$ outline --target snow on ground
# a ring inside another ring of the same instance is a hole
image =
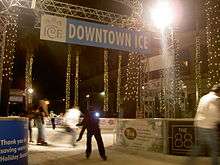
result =
[[[84,154],[85,150],[86,140],[86,131],[84,134],[83,139],[79,142],[76,143],[77,145],[73,147],[71,144],[71,135],[68,133],[62,128],[57,128],[54,130],[51,128],[47,128],[46,131],[46,137],[48,144],[48,146],[44,146],[36,145],[37,129],[33,127],[33,137],[34,143],[29,143],[29,148],[28,146],[29,154],[29,165],[34,165],[41,164],[42,162],[50,160],[50,161],[60,159],[63,157],[66,157],[75,155],[80,154]],[[110,131],[103,131],[102,135],[105,147],[108,147],[113,145],[113,133]],[[93,145],[92,143],[93,150],[97,150],[97,147],[95,139],[93,137]]]

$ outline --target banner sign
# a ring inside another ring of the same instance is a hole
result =
[[[149,54],[150,50],[151,36],[149,32],[144,32],[129,30],[112,26],[78,20],[48,15],[43,15],[41,18],[41,22],[40,39],[67,43],[91,46],[104,48],[108,48],[126,51],[132,52],[136,52],[145,54]]]
[[[21,118],[10,118],[4,117],[6,118],[0,118],[0,133],[1,131],[0,138],[0,164],[3,165],[27,165],[28,163],[28,123],[27,119]]]
[[[116,140],[116,145],[120,147],[125,148],[132,151],[136,151],[145,153],[147,151],[159,152],[163,152],[163,144],[162,125],[162,121],[160,120],[156,120],[136,119],[120,119],[117,123]]]
[[[169,152],[170,154],[179,155],[185,155],[190,152],[193,146],[194,143],[195,145],[195,132],[194,128],[193,121],[184,121],[172,120],[174,121],[169,121],[168,124],[169,145]]]

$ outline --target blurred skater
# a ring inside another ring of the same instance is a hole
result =
[[[76,125],[78,124],[80,115],[80,111],[79,111],[78,107],[74,107],[76,108],[72,108],[68,110],[67,111],[64,115],[63,119],[65,130],[71,134],[72,138],[71,144],[74,146],[77,144],[75,144],[76,140],[76,136],[77,132],[76,133],[77,127]]]
[[[209,93],[205,95],[200,99],[197,111],[195,118],[195,126],[198,143],[195,145],[192,151],[190,160],[186,163],[194,165],[194,158],[200,154],[201,149],[207,146],[210,150],[211,155],[212,159],[212,165],[218,165],[218,154],[219,150],[218,139],[217,125],[219,124],[220,120],[220,84],[218,84],[213,86]]]

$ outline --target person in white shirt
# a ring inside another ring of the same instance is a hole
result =
[[[65,113],[63,118],[64,126],[67,132],[71,133],[72,137],[72,142],[71,142],[73,146],[75,146],[76,138],[77,130],[76,132],[77,126],[76,126],[79,122],[80,114],[81,114],[78,108],[79,107],[75,107],[75,108],[68,109],[66,113]]]
[[[52,128],[55,129],[56,128],[55,119],[57,116],[53,111],[50,111],[50,112],[49,116],[51,120]]]
[[[219,148],[218,141],[218,136],[217,127],[220,122],[220,84],[215,84],[212,88],[209,93],[205,95],[200,99],[197,110],[194,123],[196,131],[196,135],[198,142],[194,147],[192,151],[190,162],[190,164],[193,164],[194,158],[196,156],[198,156],[201,150],[204,146],[208,146],[210,150],[212,159],[212,165],[217,165],[218,163],[218,146]]]

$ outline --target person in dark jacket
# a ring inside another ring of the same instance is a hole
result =
[[[32,134],[32,130],[33,120],[35,117],[35,112],[37,111],[38,107],[37,103],[36,105],[35,103],[32,107],[33,108],[30,108],[27,115],[28,119],[28,123],[29,137],[29,142],[33,143]]]
[[[106,153],[105,155],[105,150],[101,134],[101,131],[99,125],[99,113],[95,110],[95,106],[90,106],[89,111],[85,113],[84,118],[82,122],[82,126],[83,126],[78,138],[77,141],[80,141],[82,138],[83,134],[86,128],[87,130],[87,137],[86,152],[86,156],[87,160],[89,158],[92,151],[92,143],[91,145],[92,140],[92,136],[94,135],[98,146],[99,153],[101,157],[103,160],[107,160]]]
[[[47,106],[44,100],[40,100],[39,102],[39,106],[37,110],[35,112],[35,124],[38,129],[38,133],[37,142],[38,145],[47,145],[47,142],[45,140],[45,123],[44,118],[48,116]]]

